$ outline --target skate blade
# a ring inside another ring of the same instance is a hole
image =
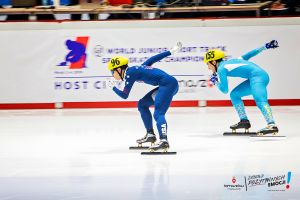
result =
[[[129,147],[129,150],[138,150],[149,149],[149,146],[133,146]]]
[[[232,133],[237,133],[236,130],[238,129],[232,129]],[[245,127],[245,132],[249,133],[249,127],[247,130]],[[240,129],[242,129],[241,127]],[[238,133],[239,133],[239,132],[238,131]]]
[[[263,140],[273,140],[282,139],[286,139],[286,136],[283,136],[269,135],[257,136],[259,135],[255,136],[251,136],[248,138],[252,139]]]
[[[176,152],[141,152],[141,155],[175,155],[178,153]]]
[[[224,131],[223,136],[249,136],[253,135],[253,136],[257,134],[256,132],[225,132]]]
[[[132,146],[128,148],[131,150],[145,149],[149,149],[149,146],[142,146],[143,143],[139,143],[138,146]],[[155,143],[151,143],[151,146],[155,145]]]

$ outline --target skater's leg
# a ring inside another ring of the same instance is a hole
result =
[[[155,106],[154,119],[156,120],[157,124],[158,132],[159,130],[160,139],[167,140],[167,123],[165,117],[165,115],[172,101],[174,95],[177,93],[178,89],[178,83],[176,79],[171,79],[169,84],[165,86],[160,86],[157,93],[155,97],[154,106]]]
[[[139,99],[138,105],[138,109],[141,115],[141,117],[143,121],[144,125],[147,130],[153,129],[152,116],[152,115],[149,109],[153,104],[154,106],[154,100],[152,96],[156,94],[158,90],[158,87],[147,93],[140,101]]]
[[[275,122],[273,116],[272,111],[268,102],[267,97],[267,88],[268,81],[269,79],[265,77],[264,82],[257,82],[251,83],[251,86],[252,94],[256,103],[258,107],[261,111],[268,125],[269,124],[275,124]]]
[[[242,97],[246,96],[251,95],[251,91],[250,84],[249,80],[246,80],[233,89],[231,93],[230,94],[231,101],[239,116],[240,120],[246,120],[248,119],[246,114],[244,104],[241,98]]]
[[[268,80],[268,76],[265,72],[266,76],[262,80],[264,81],[259,82],[255,82],[251,83],[251,87],[253,94],[253,96],[255,100],[257,105],[261,111],[268,125],[267,127],[262,129],[257,132],[259,136],[260,135],[268,134],[272,134],[276,135],[279,131],[278,127],[275,124],[275,122],[273,116],[272,111],[268,103],[267,96],[267,91],[266,87],[268,83],[269,79]]]

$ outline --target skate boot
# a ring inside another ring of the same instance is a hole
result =
[[[167,152],[167,151],[170,147],[169,143],[167,143],[169,142],[165,140],[161,140],[161,141],[153,146],[149,147],[151,153],[152,152],[156,151],[162,149],[163,149],[163,151]]]
[[[266,128],[260,129],[262,130],[257,131],[257,135],[262,136],[266,134],[269,134],[276,135],[279,131],[278,127],[274,124],[269,124]]]
[[[237,129],[245,128],[245,132],[249,132],[249,128],[251,128],[251,126],[250,121],[246,119],[242,119],[240,122],[234,125],[230,126],[230,127],[232,130],[232,132],[236,132],[236,128]]]
[[[155,144],[156,140],[157,140],[155,134],[153,133],[148,133],[142,138],[135,141],[138,143],[138,147],[141,147],[142,145],[142,143],[151,142],[151,146]]]

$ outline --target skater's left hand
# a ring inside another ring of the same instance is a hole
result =
[[[278,44],[277,40],[272,40],[272,41],[266,44],[266,48],[269,49],[271,48],[274,49],[279,47]]]
[[[107,78],[106,84],[108,88],[113,89],[114,86],[115,88],[115,85],[113,81],[109,78]]]
[[[175,46],[170,49],[170,53],[173,55],[179,51],[182,47],[182,46],[181,42],[178,42],[176,46]]]
[[[217,81],[218,83],[218,75],[215,73],[212,74],[210,79],[213,83],[214,85]]]

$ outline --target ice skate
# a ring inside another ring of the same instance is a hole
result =
[[[178,153],[174,152],[168,152],[168,150],[170,147],[169,142],[165,140],[161,140],[161,141],[153,146],[149,147],[150,152],[142,152],[141,155],[175,155]],[[163,150],[163,152],[157,152],[157,150]]]
[[[260,129],[262,130],[257,131],[257,135],[255,136],[250,136],[250,138],[260,140],[264,140],[265,138],[265,140],[282,139],[286,139],[286,136],[278,136],[276,135],[279,131],[278,127],[274,124],[269,124],[266,128]],[[266,135],[269,134],[271,135]]]
[[[232,132],[225,132],[224,131],[223,136],[248,136],[255,135],[258,133],[254,132],[249,132],[249,127],[250,129],[251,125],[249,121],[250,120],[241,120],[240,122],[234,125],[230,126],[230,127],[232,130]],[[236,132],[236,129],[240,129],[241,128],[245,128],[245,132]]]
[[[135,141],[139,144],[138,145],[137,147],[131,147],[128,149],[147,149],[150,147],[146,146],[143,147],[142,144],[143,143],[151,142],[151,146],[155,145],[156,139],[157,141],[155,134],[153,133],[147,133],[144,137],[137,140]]]
[[[149,147],[150,152],[153,152],[158,150],[163,149],[163,151],[167,152],[167,151],[170,147],[168,141],[164,140],[161,140],[161,141],[153,146]]]
[[[278,127],[274,124],[269,124],[266,128],[260,129],[262,130],[257,131],[257,135],[260,136],[264,136],[262,135],[269,134],[276,135],[279,131]]]
[[[237,132],[236,131],[236,129],[246,128],[245,129],[245,133],[248,132],[249,132],[249,128],[251,128],[251,126],[250,121],[246,119],[242,119],[241,121],[234,125],[230,126],[230,129],[231,127],[233,133]]]
[[[144,137],[137,140],[136,141],[138,144],[138,146],[142,146],[142,143],[151,142],[151,146],[155,144],[156,140],[157,140],[155,134],[153,133],[147,133]]]

